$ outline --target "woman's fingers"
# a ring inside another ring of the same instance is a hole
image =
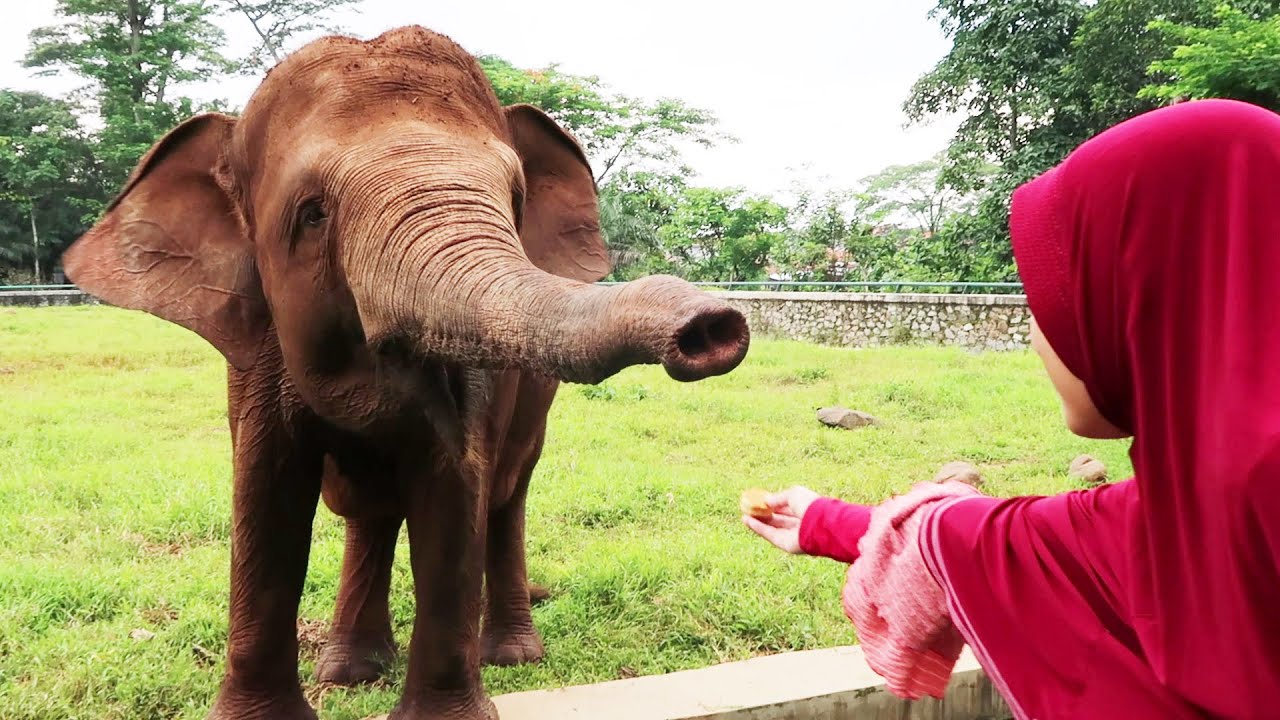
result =
[[[795,516],[783,513],[779,513],[775,512],[768,520],[763,522],[776,528],[785,529],[796,529],[801,525],[801,520]]]
[[[803,486],[796,486],[772,495],[765,501],[775,513],[780,511],[796,517],[802,517],[810,504],[819,497],[817,493]]]
[[[777,527],[767,524],[749,516],[743,515],[743,521],[748,527],[776,547],[788,553],[796,554],[800,553],[798,530],[794,527]]]

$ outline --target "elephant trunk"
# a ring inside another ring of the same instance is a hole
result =
[[[347,245],[344,263],[368,340],[376,346],[385,341],[407,342],[419,355],[481,367],[522,367],[570,382],[597,383],[633,364],[661,364],[676,381],[692,381],[729,372],[741,362],[749,346],[749,331],[744,317],[729,305],[674,277],[655,276],[616,286],[603,286],[562,278],[535,267],[521,248],[515,221],[501,195],[458,190],[442,193],[429,191],[430,182],[403,182],[407,189],[392,207],[368,205],[370,236],[386,238],[386,243]],[[497,185],[478,163],[454,166],[454,188]]]
[[[632,365],[660,363],[674,380],[694,381],[732,371],[745,356],[749,342],[747,323],[739,311],[674,277],[654,276],[617,286],[605,287],[576,282],[543,273],[525,262],[523,266],[475,276],[476,285],[461,291],[470,298],[468,314],[477,320],[469,329],[424,333],[422,350],[487,364],[515,365],[543,372],[569,382],[597,383]]]
[[[679,279],[659,275],[616,286],[599,286],[561,278],[539,270],[520,256],[501,252],[485,253],[473,247],[474,254],[489,256],[424,294],[414,304],[415,326],[407,332],[419,354],[482,367],[522,367],[570,382],[595,384],[634,364],[660,364],[677,381],[694,381],[731,371],[741,362],[749,346],[749,331],[744,317],[735,309]]]

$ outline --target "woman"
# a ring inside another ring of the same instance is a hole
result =
[[[871,660],[902,696],[939,695],[962,641],[968,643],[1019,719],[1090,718],[1280,718],[1280,115],[1235,101],[1208,100],[1175,105],[1131,119],[1086,142],[1056,168],[1022,187],[1014,195],[1010,220],[1014,251],[1035,323],[1033,337],[1074,433],[1093,438],[1133,437],[1134,480],[1050,497],[990,498],[957,483],[918,486],[905,496],[873,508],[850,505],[795,488],[770,499],[775,515],[766,524],[746,517],[747,525],[782,549],[852,561],[844,602]]]

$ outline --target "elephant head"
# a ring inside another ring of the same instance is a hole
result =
[[[342,378],[354,367],[379,368],[385,357],[398,356],[482,367],[520,367],[574,382],[596,383],[632,364],[661,363],[676,380],[690,381],[731,371],[745,355],[749,341],[746,322],[735,310],[676,278],[657,276],[611,287],[594,284],[611,270],[599,224],[596,187],[586,158],[576,140],[531,105],[502,107],[475,59],[444,36],[411,26],[366,41],[330,36],[303,47],[269,73],[238,118],[216,113],[196,116],[174,129],[147,152],[101,220],[69,249],[63,261],[70,280],[112,305],[146,311],[197,332],[242,371],[255,365],[269,336],[277,338],[282,361],[309,400],[342,405]]]

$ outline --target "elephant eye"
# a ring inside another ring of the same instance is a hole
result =
[[[523,220],[525,198],[523,192],[518,189],[512,190],[512,205],[517,229],[521,228]]]
[[[320,200],[314,199],[306,202],[301,205],[298,211],[298,224],[303,227],[315,228],[323,225],[327,218],[327,214]]]

